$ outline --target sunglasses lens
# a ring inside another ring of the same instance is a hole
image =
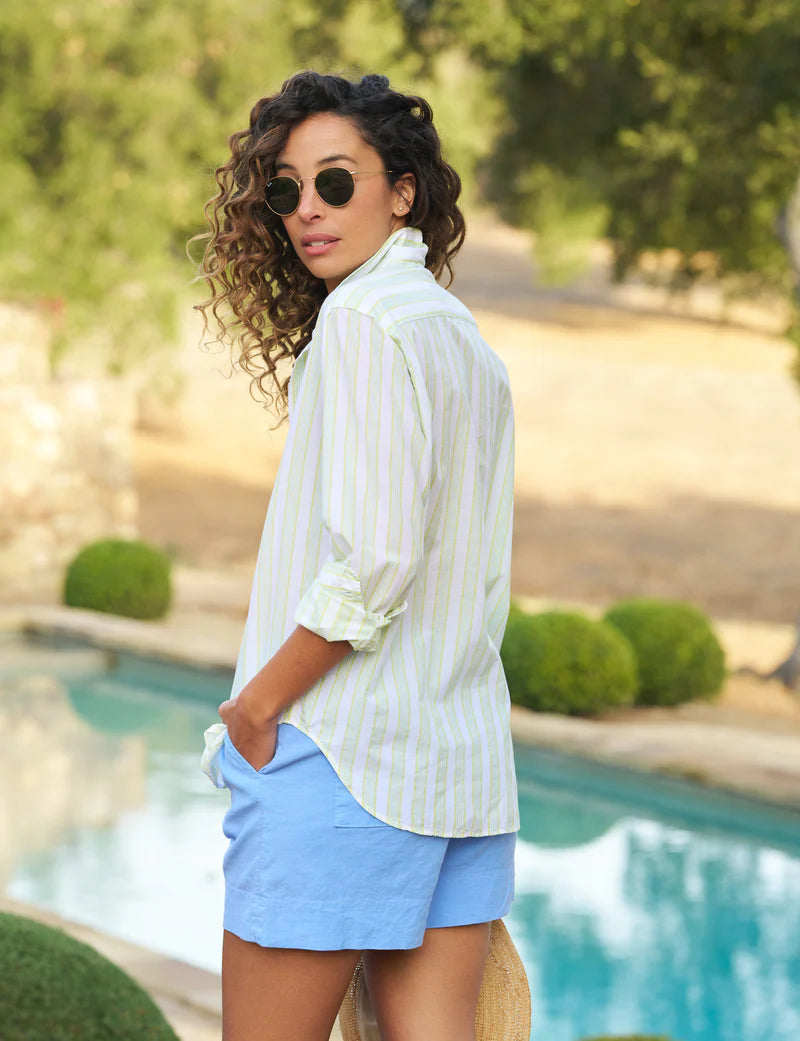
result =
[[[289,177],[275,177],[267,183],[265,193],[266,202],[272,211],[279,215],[289,215],[298,207],[300,197],[297,183]]]
[[[354,192],[354,180],[350,172],[342,168],[330,168],[322,171],[317,175],[315,183],[317,192],[322,200],[330,206],[339,207],[343,206],[350,201]]]

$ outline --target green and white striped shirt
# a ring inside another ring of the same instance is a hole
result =
[[[267,511],[232,692],[234,697],[278,649],[298,623],[330,640],[349,640],[356,650],[278,716],[314,739],[355,799],[374,816],[399,828],[439,836],[478,836],[518,830],[518,797],[509,718],[510,697],[498,652],[509,610],[514,453],[513,413],[506,367],[483,340],[468,309],[437,283],[424,264],[427,248],[418,229],[402,228],[324,299],[311,341],[294,364],[289,387],[289,431]]]

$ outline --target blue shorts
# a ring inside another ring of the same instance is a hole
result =
[[[223,862],[225,882],[224,928],[244,939],[264,946],[322,950],[408,949],[422,945],[425,928],[461,925],[494,920],[507,914],[513,899],[516,832],[463,838],[424,835],[388,825],[367,812],[349,792],[317,744],[292,724],[279,723],[275,756],[258,772],[239,753],[226,734],[219,760],[221,776],[232,795],[222,828],[230,841]]]

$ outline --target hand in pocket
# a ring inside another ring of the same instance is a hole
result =
[[[278,723],[270,723],[264,726],[254,726],[236,699],[226,701],[219,706],[218,713],[227,727],[229,739],[241,756],[257,771],[261,769],[271,761],[276,751]]]

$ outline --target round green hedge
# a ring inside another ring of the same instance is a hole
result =
[[[501,650],[501,654],[512,701],[537,711],[571,714],[590,714],[609,707],[631,704],[635,698],[637,683],[635,655],[627,640],[612,627],[574,612],[549,611],[536,614],[512,613],[509,617]]]
[[[4,1041],[166,1041],[179,1040],[150,996],[123,971],[92,948],[60,931],[33,920],[8,913],[0,913],[0,1007],[2,1014],[0,1033]]]
[[[617,628],[630,642],[636,654],[640,681],[637,704],[670,706],[692,699],[712,696],[720,690],[726,674],[724,651],[704,613],[691,604],[652,598],[631,598],[617,603],[605,614],[605,621]]]
[[[80,551],[69,566],[65,578],[63,595],[64,603],[71,606],[142,619],[161,618],[167,611],[172,600],[171,579],[171,562],[164,553],[144,541],[109,538],[92,543]]]

